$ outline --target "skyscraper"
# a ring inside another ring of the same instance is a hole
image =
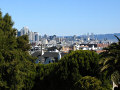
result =
[[[27,35],[28,35],[28,36],[30,43],[34,42],[38,42],[39,40],[39,34],[40,33],[36,32],[29,31],[29,28],[25,26],[26,27],[24,27],[19,31],[18,36]]]
[[[22,28],[21,31],[21,35],[28,35],[29,34],[29,30],[27,26],[26,26]]]
[[[21,37],[21,32],[19,30],[17,33],[18,38],[20,35]]]
[[[39,33],[38,32],[34,32],[35,36],[35,41],[37,41],[38,43],[39,39]]]
[[[33,32],[31,32],[33,31],[29,32],[29,36],[28,34],[30,42],[32,43],[33,41]]]

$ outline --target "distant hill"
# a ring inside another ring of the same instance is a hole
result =
[[[120,33],[116,33],[112,34],[102,34],[94,35],[94,38],[97,38],[99,40],[109,40],[115,42],[117,41],[116,37],[113,35],[117,35],[120,39]]]
[[[115,36],[113,35],[117,35],[120,39],[120,33],[114,33],[112,34],[97,34],[93,36],[95,38],[93,39],[104,40],[108,40],[113,42],[117,42],[117,40]],[[86,38],[88,36],[86,35],[81,35],[76,37],[80,38],[82,37]],[[68,38],[72,38],[74,36],[58,36],[61,37]],[[92,37],[91,34],[90,37]]]

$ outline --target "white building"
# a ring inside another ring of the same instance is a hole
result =
[[[20,32],[21,32],[21,35],[28,35],[29,33],[29,28],[26,26],[22,28]]]
[[[28,30],[30,29],[26,26],[24,27],[20,30],[20,34],[21,36],[24,35],[28,35],[30,43],[35,42],[39,42],[39,33],[37,32],[33,32]]]
[[[33,40],[33,32],[31,32],[33,31],[29,32],[29,39],[31,43]]]
[[[48,44],[48,40],[44,38],[40,41],[42,41],[42,44]]]

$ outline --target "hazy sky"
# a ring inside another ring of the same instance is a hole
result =
[[[12,16],[12,18],[15,23],[14,27],[18,29],[19,31],[22,27],[27,26],[28,26],[30,30],[38,32],[42,35],[46,34],[51,35],[55,34],[60,36],[61,35],[80,35],[85,34],[89,32],[90,33],[98,34],[101,33],[101,34],[106,33],[116,33],[120,32],[120,0],[0,0],[0,7],[3,14],[8,13]]]

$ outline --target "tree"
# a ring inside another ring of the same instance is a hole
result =
[[[58,66],[59,67],[57,71],[58,78],[56,79],[60,80],[60,88],[61,86],[64,90],[69,90],[73,88],[73,84],[77,81],[82,77],[87,75],[92,76],[97,76],[95,77],[99,76],[97,75],[99,71],[98,70],[98,62],[99,58],[98,54],[93,51],[85,51],[81,50],[79,51],[74,51],[67,55],[62,58],[58,63],[59,63]],[[66,87],[66,89],[65,88],[63,87]]]
[[[117,77],[116,76],[117,75],[119,75],[120,73],[120,39],[116,36],[114,36],[118,39],[118,43],[113,43],[109,46],[106,48],[103,49],[106,51],[100,54],[101,55],[101,59],[99,63],[101,64],[101,72],[107,71],[108,72],[108,76],[109,76],[113,77],[111,78],[113,82],[117,82],[116,81],[115,77],[118,79],[120,78],[119,76],[119,78]],[[116,71],[118,73],[115,75]],[[116,84],[118,85],[118,81]],[[114,80],[113,78],[114,76]]]
[[[38,64],[36,67],[36,73],[35,84],[33,88],[31,89],[34,90],[59,90],[58,83],[59,85],[59,81],[57,81],[57,77],[56,72],[58,68],[58,63],[52,63],[48,64],[45,65],[43,64]]]
[[[102,90],[103,89],[102,86],[102,82],[96,78],[94,77],[88,76],[84,76],[86,77],[83,77],[78,81],[74,84],[74,90]]]
[[[33,87],[34,83],[33,81],[35,77],[35,66],[33,62],[35,59],[31,56],[29,55],[28,51],[30,47],[28,43],[28,41],[27,36],[23,36],[18,38],[16,36],[16,29],[13,28],[13,24],[14,24],[11,18],[12,17],[8,15],[10,14],[4,14],[6,15],[2,17],[2,12],[0,12],[0,89],[4,90],[5,89],[16,90],[20,89],[29,90]],[[23,46],[21,44],[22,42]]]
[[[98,74],[97,76],[98,70],[97,71],[98,67],[98,62],[99,58],[98,54],[92,51],[87,51],[79,50],[81,51],[76,51],[72,52],[69,54],[63,57],[59,62],[51,64],[45,65],[41,65],[41,64],[37,66],[36,71],[37,71],[37,75],[35,81],[35,87],[34,85],[33,90],[35,89],[36,90],[40,90],[38,89],[45,90],[74,90],[74,83],[78,81],[81,78],[87,75],[96,76],[97,78]]]
[[[99,65],[98,64],[99,59],[99,55],[93,51],[89,51],[85,50],[87,51],[81,50],[80,51],[76,51],[72,52],[61,59],[60,62],[61,66],[66,67],[68,70],[69,71],[73,70],[74,72],[73,67],[76,67],[79,71],[80,75],[84,76],[88,75],[92,76],[96,76],[96,73],[99,72],[98,69]]]
[[[17,45],[17,49],[19,49],[23,51],[27,51],[30,50],[31,47],[30,46],[29,42],[28,35],[24,35],[22,36],[21,36],[17,38],[17,43],[18,43]]]

